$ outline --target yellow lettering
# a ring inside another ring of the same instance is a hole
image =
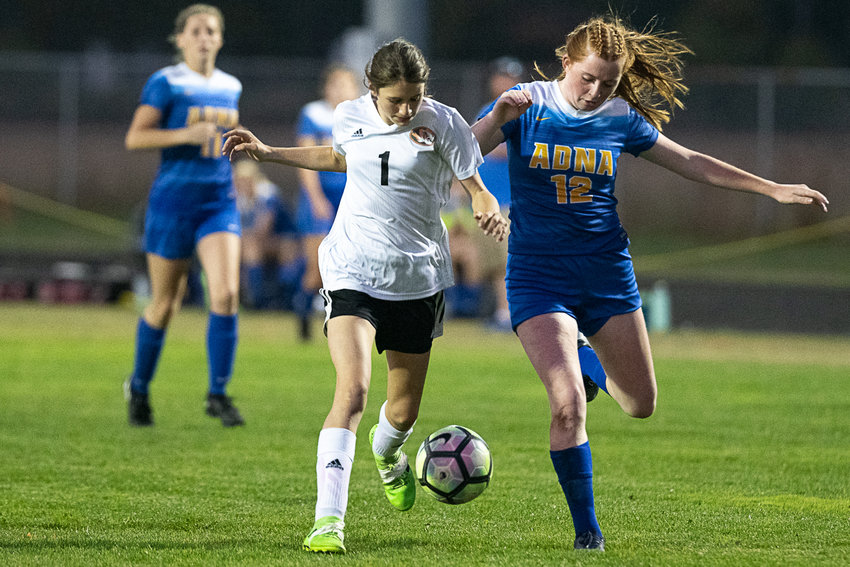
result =
[[[552,169],[557,170],[568,170],[570,167],[572,149],[568,146],[556,145],[554,147],[554,155]]]
[[[592,173],[595,171],[596,157],[596,150],[594,149],[581,148],[577,147],[575,150],[575,165],[574,170],[577,172],[583,171]]]
[[[592,182],[588,177],[574,176],[569,181],[570,188],[569,193],[570,197],[569,201],[571,204],[591,202],[592,200],[592,196],[588,194],[592,188]]]
[[[186,124],[188,126],[198,123],[200,120],[200,107],[193,107],[188,108],[188,112]]]
[[[529,168],[537,168],[550,169],[548,150],[548,145],[541,143],[535,143],[535,149],[529,164]]]
[[[560,175],[555,175],[550,178],[550,181],[554,183],[556,187],[556,202],[559,204],[568,204],[569,202],[567,193],[566,182],[566,176],[562,174],[558,174]]]
[[[614,176],[614,164],[613,155],[611,150],[600,150],[600,155],[599,166],[596,172],[599,175]]]

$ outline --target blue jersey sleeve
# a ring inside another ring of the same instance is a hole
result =
[[[651,148],[655,143],[659,134],[659,130],[649,123],[645,118],[632,108],[630,108],[629,115],[629,122],[627,139],[624,145],[624,150],[636,156]]]
[[[519,119],[510,121],[502,125],[501,129],[506,140],[509,138],[519,125]],[[475,120],[479,120],[481,119],[492,111],[498,98],[492,101],[481,110]],[[517,85],[507,90],[519,90],[522,86]]]
[[[296,135],[300,137],[303,136],[307,136],[319,139],[323,137],[323,135],[318,126],[308,115],[305,108],[302,108],[299,114],[296,124]]]
[[[168,107],[172,100],[171,87],[165,74],[160,71],[151,76],[146,83],[142,91],[140,99],[141,104],[152,106],[164,112]]]

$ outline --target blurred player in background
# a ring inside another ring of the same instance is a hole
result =
[[[481,249],[482,271],[492,293],[493,309],[488,322],[489,328],[499,331],[511,331],[509,306],[507,300],[505,284],[505,274],[507,255],[507,241],[496,242],[491,239],[478,239],[478,244]],[[509,216],[510,200],[510,182],[508,170],[508,159],[506,143],[502,143],[488,154],[479,170],[483,182],[498,200],[504,216]],[[494,100],[523,79],[525,72],[523,64],[514,57],[499,57],[491,63],[488,84],[490,101]]]
[[[479,228],[494,237],[502,239],[506,226],[495,198],[484,187],[476,170],[481,161],[480,151],[468,125],[457,111],[425,96],[430,69],[418,48],[399,38],[379,48],[365,71],[370,92],[355,100],[341,103],[334,114],[332,146],[301,148],[270,148],[245,129],[228,133],[224,151],[232,155],[243,150],[256,159],[319,170],[346,171],[348,175],[337,218],[319,250],[329,351],[336,370],[336,388],[333,403],[319,436],[317,452],[317,497],[314,526],[303,542],[304,549],[315,552],[345,553],[343,528],[357,431],[365,407],[371,376],[371,347],[386,352],[388,371],[387,400],[380,410],[378,423],[370,432],[370,443],[387,499],[397,510],[409,510],[414,504],[416,482],[403,449],[418,415],[433,339],[442,335],[444,289],[453,284],[447,230],[440,217],[440,209],[448,200],[452,177],[456,176],[470,193]]]
[[[682,107],[679,96],[687,91],[681,76],[682,56],[691,51],[669,34],[629,29],[618,17],[594,18],[576,28],[556,51],[563,71],[556,79],[520,84],[497,99],[473,127],[484,154],[507,140],[512,194],[507,284],[513,326],[529,358],[547,390],[551,412],[550,439],[551,458],[571,511],[576,535],[574,548],[604,550],[604,539],[596,517],[593,497],[591,456],[586,429],[586,396],[581,373],[585,372],[631,416],[645,418],[655,411],[657,389],[648,337],[625,232],[618,219],[614,189],[618,156],[624,150],[692,180],[722,188],[767,195],[782,203],[813,204],[827,210],[827,198],[805,185],[786,185],[763,179],[712,157],[684,148],[658,132],[675,107]],[[576,347],[579,328],[590,337],[603,365],[591,370],[582,356],[593,349]]]
[[[301,186],[301,194],[297,210],[297,226],[302,238],[306,266],[301,282],[301,289],[294,298],[293,307],[300,324],[300,335],[303,340],[311,340],[311,319],[315,301],[319,300],[318,291],[322,285],[318,262],[318,247],[329,231],[337,211],[346,179],[345,172],[299,170],[298,175]],[[354,73],[343,65],[334,64],[327,67],[322,74],[321,89],[322,98],[304,105],[299,115],[296,128],[297,144],[304,147],[328,145],[332,143],[333,111],[339,103],[359,96],[360,90]]]
[[[455,269],[455,285],[446,291],[447,307],[452,315],[463,317],[487,316],[487,328],[497,331],[512,332],[504,279],[507,254],[507,241],[488,238],[476,229],[467,195],[456,182],[452,187],[452,198],[448,207],[444,211],[443,217],[449,229],[451,253]],[[510,202],[507,151],[505,144],[501,144],[488,155],[479,169],[479,173],[486,187],[498,199],[503,217],[508,218]],[[487,102],[491,102],[522,79],[524,67],[516,58],[504,56],[496,59],[488,66],[487,87]]]
[[[279,188],[265,176],[256,161],[251,160],[240,160],[233,166],[235,187],[237,191],[237,204],[240,212],[242,228],[242,285],[245,302],[253,309],[288,308],[293,293],[299,286],[304,267],[304,259],[301,252],[293,215]]]
[[[196,251],[208,284],[210,312],[207,333],[209,380],[206,408],[207,415],[219,418],[224,426],[242,425],[244,420],[226,392],[232,373],[237,341],[237,317],[240,259],[240,224],[230,162],[221,155],[222,133],[238,124],[238,103],[242,88],[239,80],[215,67],[216,58],[223,42],[224,18],[218,7],[195,3],[177,15],[172,40],[182,61],[153,73],[146,83],[125,140],[128,150],[160,149],[162,154],[160,167],[150,193],[145,219],[144,240],[152,297],[138,322],[133,372],[125,385],[130,425],[153,426],[148,387],[154,376],[168,325],[181,304],[193,255]]]

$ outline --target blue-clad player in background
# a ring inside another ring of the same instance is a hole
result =
[[[296,225],[302,240],[305,268],[301,281],[301,289],[293,299],[293,309],[299,318],[301,339],[308,341],[311,337],[311,318],[314,302],[321,301],[318,292],[322,285],[318,262],[318,248],[330,229],[336,215],[347,177],[344,172],[298,169],[298,176],[301,187],[301,193],[296,213]],[[360,95],[357,79],[353,71],[339,64],[331,64],[323,71],[321,83],[322,98],[306,104],[300,111],[296,126],[297,145],[304,147],[330,145],[332,140],[333,111],[339,103],[356,98]]]
[[[242,425],[244,420],[225,391],[231,377],[237,342],[237,318],[240,260],[240,225],[230,161],[221,155],[222,133],[238,125],[238,103],[242,89],[240,80],[215,68],[216,57],[223,43],[224,18],[218,7],[197,3],[184,9],[177,16],[172,40],[182,61],[158,71],[147,80],[124,143],[129,150],[162,149],[161,163],[150,193],[145,220],[144,243],[153,297],[138,322],[133,372],[125,385],[130,425],[153,426],[149,395],[149,385],[154,376],[168,324],[180,305],[186,287],[187,275],[193,255],[196,251],[208,284],[210,309],[207,337],[209,380],[206,414],[220,419],[224,426]]]
[[[547,391],[551,411],[550,440],[551,459],[569,505],[575,529],[577,549],[604,549],[604,540],[594,510],[591,455],[585,428],[586,402],[581,373],[585,372],[631,416],[646,418],[655,411],[657,389],[648,337],[628,247],[629,241],[617,215],[614,188],[619,155],[625,151],[648,160],[686,178],[722,188],[766,195],[781,203],[813,204],[827,210],[827,197],[805,185],[777,184],[680,145],[658,132],[686,89],[681,77],[681,56],[690,51],[673,37],[650,30],[637,33],[613,16],[593,19],[575,29],[556,52],[563,70],[557,79],[520,84],[497,99],[473,127],[484,155],[504,140],[508,143],[511,201],[507,289],[513,327]],[[591,348],[576,348],[579,328],[590,338],[602,364],[601,368]]]

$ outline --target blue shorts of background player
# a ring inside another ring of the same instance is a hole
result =
[[[595,335],[612,316],[633,312],[642,306],[636,282],[631,257],[627,249],[623,249],[589,255],[538,255],[508,254],[506,283],[511,315],[511,323],[514,330],[524,321],[538,315],[555,312],[564,312],[576,319],[580,330],[588,336]]]
[[[299,235],[325,235],[329,232],[338,209],[339,203],[331,201],[333,208],[333,213],[329,219],[319,219],[314,217],[309,199],[303,193],[297,204],[295,219],[295,224]]]
[[[229,232],[241,236],[240,214],[234,202],[213,210],[187,215],[157,213],[148,208],[145,221],[144,251],[169,259],[183,259],[192,257],[198,242],[207,235],[218,232]]]

